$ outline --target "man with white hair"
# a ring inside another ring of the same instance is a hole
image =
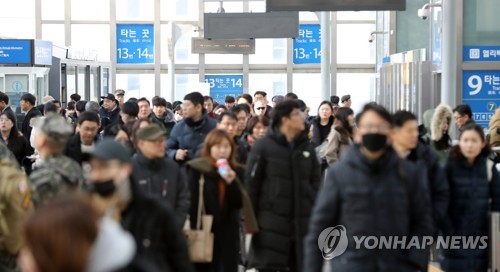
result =
[[[55,101],[55,100],[52,96],[48,95],[49,96],[44,96],[42,99],[42,104],[38,105],[37,108],[42,114],[43,116],[44,114],[44,108],[46,103]]]

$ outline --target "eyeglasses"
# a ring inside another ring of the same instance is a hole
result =
[[[264,107],[258,107],[255,109],[260,110],[264,110],[266,108]]]

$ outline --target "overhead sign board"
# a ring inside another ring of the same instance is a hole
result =
[[[462,102],[469,105],[471,107],[473,114],[473,118],[475,122],[484,127],[488,127],[489,122],[497,107],[500,107],[500,71],[464,71],[463,74]]]
[[[299,32],[299,37],[295,39],[294,38],[293,61],[294,64],[317,64],[321,63],[321,28],[319,24],[306,24],[300,25]]]
[[[218,104],[224,105],[226,96],[231,96],[235,97],[235,98],[243,93],[243,75],[239,74],[240,75],[227,75],[221,74],[223,75],[205,75],[205,82],[209,84],[210,90],[210,95]]]
[[[32,53],[31,47],[32,41],[30,40],[3,39],[0,39],[0,64],[31,64],[32,56],[31,51]]]
[[[154,24],[117,24],[117,64],[150,64],[154,63]]]
[[[266,12],[275,11],[351,11],[374,10],[406,10],[406,0],[365,0],[361,1],[357,0],[266,0]]]
[[[298,12],[276,12],[272,13],[204,13],[204,39],[243,39],[266,38],[295,38],[298,36],[299,22],[299,16]]]
[[[496,61],[500,61],[500,46],[465,46],[463,50],[463,61],[475,61],[479,62]]]
[[[212,39],[208,40],[203,38],[193,37],[192,40],[192,53],[195,54],[255,54],[255,40],[251,39],[234,39],[228,40]]]
[[[52,65],[52,42],[50,41],[38,40],[34,40],[34,64],[37,65]]]

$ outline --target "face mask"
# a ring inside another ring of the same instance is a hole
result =
[[[175,121],[179,121],[183,120],[183,116],[180,115],[176,113],[174,116],[174,119]]]
[[[113,180],[108,180],[106,181],[93,183],[93,191],[99,195],[103,197],[108,197],[112,195],[116,190],[116,186]]]
[[[379,151],[385,148],[386,147],[387,137],[386,135],[375,133],[371,133],[373,134],[366,134],[362,136],[362,145],[370,151],[373,152]]]

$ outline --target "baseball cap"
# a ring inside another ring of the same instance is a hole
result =
[[[118,160],[122,163],[129,163],[131,159],[131,152],[129,148],[119,142],[113,140],[113,138],[105,138],[97,143],[93,151],[85,154],[84,159],[87,160],[91,158],[95,158],[102,161]]]
[[[57,115],[52,115],[44,117],[39,119],[33,123],[36,127],[48,137],[57,140],[67,140],[73,133],[73,128],[66,120],[66,119],[61,116]]]
[[[116,101],[116,99],[114,95],[110,93],[109,93],[105,96],[101,96],[101,99],[107,99],[111,100]]]
[[[137,131],[136,136],[137,140],[155,140],[162,136],[166,135],[166,131],[161,128],[158,124],[151,124],[144,127],[142,127]]]
[[[343,97],[342,95],[341,101],[342,103],[351,99],[351,96],[349,95],[344,95]]]
[[[116,91],[115,89],[114,95],[116,96],[121,95],[125,95],[125,91],[122,89],[117,89]]]

